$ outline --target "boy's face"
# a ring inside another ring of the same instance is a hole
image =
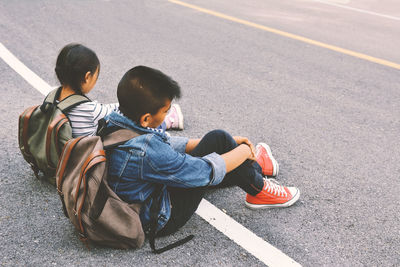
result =
[[[160,108],[156,114],[152,115],[148,113],[145,115],[143,116],[147,116],[146,120],[140,122],[143,127],[147,127],[156,128],[162,124],[171,106],[171,100],[167,99],[164,106]]]

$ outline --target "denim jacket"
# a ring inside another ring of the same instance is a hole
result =
[[[109,176],[109,184],[113,191],[123,200],[129,203],[144,203],[140,213],[140,218],[144,229],[146,229],[150,220],[150,211],[151,201],[146,201],[151,195],[156,188],[155,183],[163,184],[161,205],[158,220],[158,230],[162,229],[170,218],[171,210],[170,198],[166,186],[183,188],[200,187],[219,184],[223,179],[226,173],[226,168],[225,163],[221,156],[216,153],[212,153],[203,157],[195,157],[185,154],[186,145],[189,138],[179,137],[169,137],[163,130],[157,129],[144,128],[139,126],[129,119],[118,112],[113,112],[106,117],[107,127],[117,126],[129,129],[133,129],[142,134],[138,137],[132,139],[114,149],[107,151],[107,155]]]

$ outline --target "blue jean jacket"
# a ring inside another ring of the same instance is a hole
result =
[[[144,203],[141,210],[140,217],[144,230],[148,226],[150,219],[150,211],[151,201],[146,201],[155,189],[155,183],[165,185],[162,191],[162,201],[158,219],[158,230],[162,229],[170,218],[171,208],[169,194],[165,186],[185,188],[200,187],[219,184],[223,179],[226,173],[226,168],[225,163],[221,156],[216,153],[212,153],[203,157],[193,157],[185,153],[186,145],[189,138],[179,137],[169,137],[163,130],[157,129],[144,128],[139,126],[129,119],[118,112],[113,112],[105,118],[107,122],[107,127],[117,126],[129,129],[134,129],[143,135],[132,139],[114,149],[107,151],[107,155],[109,176],[109,184],[113,191],[123,200],[129,203]]]

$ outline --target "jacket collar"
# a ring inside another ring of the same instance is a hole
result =
[[[117,111],[113,111],[109,116],[105,118],[107,122],[107,126],[109,126],[109,122],[117,126],[127,129],[132,129],[141,133],[146,134],[155,134],[159,136],[163,139],[167,139],[167,136],[163,129],[148,128],[150,127],[145,128],[137,124],[121,113],[123,112]]]

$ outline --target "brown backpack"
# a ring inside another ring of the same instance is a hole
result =
[[[80,239],[88,246],[88,241],[101,245],[117,248],[139,248],[144,244],[145,236],[139,216],[142,203],[129,204],[120,199],[116,193],[109,187],[107,180],[107,164],[105,150],[114,148],[140,135],[134,131],[125,129],[114,129],[101,136],[93,136],[81,137],[68,141],[63,149],[56,173],[57,189],[61,198],[65,215],[69,218],[79,232]],[[149,236],[150,245],[154,253],[160,253],[187,242],[194,236],[191,236],[160,249],[155,249],[155,235],[163,185],[158,185],[148,200],[153,199],[151,207],[151,220],[150,227],[147,232]],[[99,124],[105,124],[103,119]]]
[[[63,202],[64,212],[78,230],[82,241],[91,241],[98,244],[119,248],[137,248],[143,245],[145,237],[139,217],[141,203],[129,204],[121,200],[110,188],[107,181],[107,167],[105,153],[105,146],[110,146],[119,144],[138,136],[136,132],[128,130],[119,130],[105,137],[104,144],[100,136],[96,136],[80,137],[67,142],[62,153],[57,169],[56,176],[57,189]]]

